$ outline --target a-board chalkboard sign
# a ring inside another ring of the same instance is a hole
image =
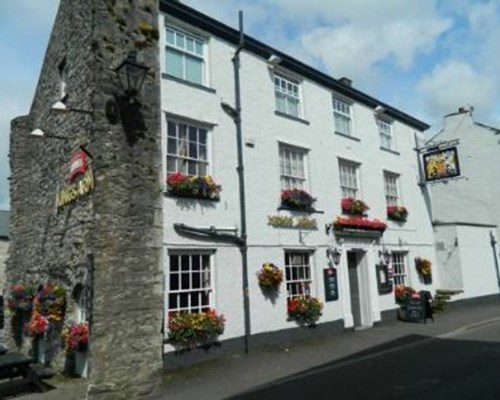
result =
[[[339,296],[338,291],[337,270],[333,268],[324,268],[323,271],[324,282],[325,292],[325,300],[326,302],[338,300]]]
[[[403,307],[403,317],[405,321],[414,322],[426,322],[426,314],[425,301],[422,297],[414,298],[410,297],[405,300]]]

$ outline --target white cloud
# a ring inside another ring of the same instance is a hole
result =
[[[493,112],[496,104],[498,83],[494,76],[488,75],[474,69],[470,64],[457,60],[451,60],[446,63],[436,66],[433,71],[422,79],[418,85],[418,89],[424,97],[424,102],[427,112],[434,118],[441,117],[447,113],[455,111],[461,106],[473,105],[480,115],[487,115]]]

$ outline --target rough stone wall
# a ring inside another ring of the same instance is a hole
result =
[[[6,290],[5,283],[6,285],[5,266],[7,258],[9,245],[9,241],[5,239],[0,238],[0,295]]]
[[[158,32],[158,5],[156,0],[120,1],[95,0],[95,28],[92,41],[96,49],[95,73],[97,90],[94,94],[92,108],[96,109],[91,153],[95,154],[96,182],[94,197],[95,224],[94,229],[95,267],[95,286],[92,365],[94,378],[91,393],[102,393],[107,398],[106,391],[110,389],[109,398],[117,398],[113,391],[118,390],[126,399],[136,396],[142,397],[154,388],[150,385],[141,386],[139,382],[151,382],[151,372],[160,369],[162,364],[161,354],[162,292],[162,272],[160,268],[161,246],[161,198],[159,178],[161,167],[161,149]],[[106,103],[122,93],[115,75],[109,66],[115,66],[132,50],[138,50],[139,60],[151,68],[138,98],[140,105],[128,105],[118,97],[118,102],[122,103],[122,121],[113,125],[108,122],[103,112]]]
[[[159,174],[161,162],[160,147],[159,56],[157,45],[158,29],[158,6],[156,0],[61,0],[59,9],[29,116],[17,118],[11,124],[11,198],[12,204],[11,231],[13,243],[7,265],[8,284],[19,282],[55,282],[71,289],[86,276],[94,278],[83,283],[93,283],[90,358],[90,392],[92,398],[134,398],[152,390],[156,371],[161,367],[162,277],[160,266],[161,216]],[[93,192],[57,209],[55,202],[57,193],[65,184],[72,152],[83,147],[91,157],[90,165],[94,173],[95,185]],[[120,98],[121,90],[112,68],[117,66],[130,50],[139,50],[140,59],[151,68],[139,98],[143,106],[129,105]],[[59,116],[50,111],[51,105],[60,99],[61,77],[59,69],[65,62],[66,104],[71,108],[90,110],[91,114],[72,112]],[[115,98],[122,106],[122,120],[112,125],[105,115],[105,103]],[[39,127],[48,135],[55,135],[69,140],[29,138],[29,131]]]

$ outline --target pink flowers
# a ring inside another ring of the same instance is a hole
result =
[[[353,215],[357,215],[361,216],[365,214],[365,212],[370,209],[369,208],[362,200],[356,199],[349,197],[341,199],[341,207],[343,212],[347,214]]]
[[[312,197],[309,193],[304,190],[300,189],[288,189],[281,192],[281,202],[283,206],[306,211],[311,209],[313,204],[316,199]]]
[[[27,334],[32,337],[43,336],[48,329],[49,323],[48,319],[44,316],[35,312],[32,317],[27,326]]]
[[[62,335],[65,345],[68,350],[78,351],[83,352],[87,350],[89,339],[89,327],[87,321],[82,323],[73,323],[69,326],[66,326],[63,330]]]
[[[219,197],[219,192],[221,191],[221,187],[215,183],[211,176],[206,175],[202,176],[189,176],[178,172],[176,173],[168,174],[166,181],[169,193],[177,196],[199,198],[217,200]]]
[[[376,231],[382,231],[382,232],[386,229],[387,225],[383,222],[379,220],[375,219],[370,219],[363,217],[337,217],[334,223],[334,229],[338,230],[342,230],[346,228],[351,229],[369,230]]]

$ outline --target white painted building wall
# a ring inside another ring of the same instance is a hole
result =
[[[335,134],[332,105],[332,91],[306,79],[301,80],[303,118],[308,124],[275,115],[275,98],[272,71],[265,60],[243,50],[241,57],[242,115],[244,140],[252,140],[253,146],[244,146],[248,228],[249,289],[252,333],[268,332],[297,326],[287,320],[285,284],[274,303],[263,297],[255,275],[265,261],[270,261],[284,269],[284,249],[301,249],[313,251],[313,294],[324,301],[322,269],[328,265],[325,249],[336,244],[333,237],[326,236],[324,227],[341,214],[338,159],[347,159],[361,163],[360,181],[362,197],[370,207],[369,217],[386,221],[386,207],[383,180],[384,169],[400,174],[400,195],[409,212],[409,219],[403,226],[390,221],[382,241],[389,250],[407,251],[408,283],[418,289],[424,288],[418,281],[413,261],[414,257],[425,257],[435,262],[433,231],[418,183],[418,171],[414,140],[415,130],[397,120],[392,123],[397,153],[380,150],[380,140],[374,110],[356,102],[353,106],[354,131],[358,141]],[[220,227],[239,228],[239,210],[235,127],[233,121],[220,109],[221,100],[234,106],[234,80],[232,58],[236,49],[224,41],[169,18],[169,22],[207,38],[209,86],[215,93],[168,79],[161,79],[162,110],[168,115],[205,123],[213,127],[210,133],[210,172],[222,189],[220,201],[214,202],[164,197],[164,239],[165,255],[171,249],[214,249],[215,308],[226,316],[226,330],[222,339],[242,336],[244,332],[242,294],[241,256],[238,247],[199,241],[178,235],[172,227],[175,222],[197,227]],[[280,186],[279,143],[291,144],[308,150],[307,169],[308,190],[316,199],[315,208],[325,213],[310,215],[318,221],[318,230],[281,229],[268,225],[267,215],[304,215],[287,211],[276,211],[280,204]],[[366,252],[364,271],[368,284],[366,295],[369,299],[366,319],[371,324],[380,320],[381,312],[396,308],[393,294],[380,296],[377,290],[375,268],[382,245],[368,241],[352,242],[347,240],[340,246],[344,253],[338,269],[340,300],[325,304],[320,323],[344,319],[346,326],[352,326],[346,258],[346,250],[362,247]],[[166,158],[166,119],[162,123],[164,160]],[[439,276],[435,272],[433,285],[426,285],[425,289],[432,290],[439,285]],[[160,34],[160,49],[165,48],[165,31]],[[164,53],[159,56],[164,70]],[[168,257],[165,257],[165,270],[168,271]],[[160,26],[166,23],[162,16]],[[164,165],[163,178],[167,174]]]
[[[461,177],[443,182],[432,183],[428,185],[432,202],[432,214],[436,225],[436,241],[438,249],[439,268],[441,272],[443,288],[464,290],[464,294],[452,298],[455,300],[495,294],[499,292],[494,256],[490,241],[490,232],[499,235],[500,213],[498,206],[500,195],[500,181],[498,174],[500,167],[500,131],[475,122],[470,108],[466,108],[445,117],[442,131],[433,138],[433,142],[458,140],[457,148]],[[446,249],[439,250],[441,241]]]

